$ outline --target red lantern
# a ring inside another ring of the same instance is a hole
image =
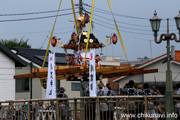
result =
[[[83,57],[81,55],[80,57],[80,62],[84,61],[83,60]]]
[[[90,15],[86,14],[84,16],[84,22],[87,23],[89,22],[89,16]]]
[[[112,43],[115,44],[117,43],[117,39],[118,39],[116,35],[117,34],[113,34],[112,39]]]
[[[73,40],[76,44],[77,40],[77,34],[73,32],[71,36],[71,40]]]
[[[51,42],[52,46],[55,47],[57,42],[57,38],[56,37],[52,37]]]
[[[69,58],[70,66],[74,61],[74,60],[73,56],[69,56]]]
[[[99,55],[96,55],[95,57],[95,61],[97,64],[100,60],[100,59]]]

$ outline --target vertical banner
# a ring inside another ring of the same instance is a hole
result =
[[[48,70],[47,85],[46,94],[46,98],[56,98],[56,80],[55,65],[55,53],[49,53],[48,66]]]
[[[95,49],[90,49],[90,56],[89,63],[90,61],[89,68],[89,87],[90,95],[91,97],[95,97],[96,95],[96,72],[95,57]]]

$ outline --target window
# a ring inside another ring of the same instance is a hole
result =
[[[71,83],[71,90],[74,91],[80,91],[80,83]]]
[[[16,92],[29,92],[29,78],[23,78],[21,79],[16,79]]]

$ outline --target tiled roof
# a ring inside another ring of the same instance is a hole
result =
[[[15,48],[11,48],[16,51],[17,51],[16,55],[17,54],[35,63],[40,66],[42,66],[42,65],[46,51],[47,50],[37,49],[27,48],[23,48],[13,47]],[[56,58],[55,62],[56,60],[56,65],[66,65],[67,63],[65,55],[65,53],[56,53]],[[46,61],[44,66],[46,67],[48,66],[48,62],[47,61],[48,57],[47,56]]]
[[[162,55],[148,61],[144,63],[137,66],[136,65],[137,69],[139,67],[143,67],[148,64],[151,64],[151,62],[154,62],[159,59],[166,57],[167,53],[166,53]],[[176,50],[175,53],[175,59],[170,61],[175,61],[179,63],[180,63],[180,50]],[[116,79],[112,81],[114,82],[119,81],[119,80],[124,78],[127,76],[122,76]]]
[[[174,61],[180,62],[180,50],[176,50],[175,53],[175,60]]]
[[[142,66],[146,64],[154,61],[158,59],[167,55],[167,53],[164,54],[153,59],[144,63],[137,66],[138,67]],[[179,62],[180,64],[180,50],[176,50],[175,53],[175,59],[171,60],[174,61]]]
[[[25,67],[27,64],[16,55],[12,52],[11,51],[10,49],[6,47],[2,44],[0,42],[0,51],[1,51],[9,57],[15,62],[15,66],[18,67]]]

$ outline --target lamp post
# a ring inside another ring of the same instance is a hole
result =
[[[152,30],[154,33],[154,39],[157,44],[159,44],[163,41],[166,41],[167,43],[167,62],[166,79],[166,88],[165,99],[166,115],[173,113],[174,109],[173,104],[173,96],[172,98],[173,92],[172,75],[172,71],[170,69],[170,40],[175,40],[176,42],[180,42],[180,37],[179,40],[177,38],[175,33],[169,33],[169,20],[167,17],[167,34],[164,33],[160,35],[160,39],[158,40],[157,38],[158,34],[157,34],[159,30],[160,26],[161,19],[158,17],[156,12],[155,10],[154,15],[150,20],[151,25],[152,29]],[[180,35],[180,10],[179,13],[175,18],[177,28],[179,31],[179,37]],[[171,117],[165,119],[172,120],[173,120],[173,118],[169,118]]]

